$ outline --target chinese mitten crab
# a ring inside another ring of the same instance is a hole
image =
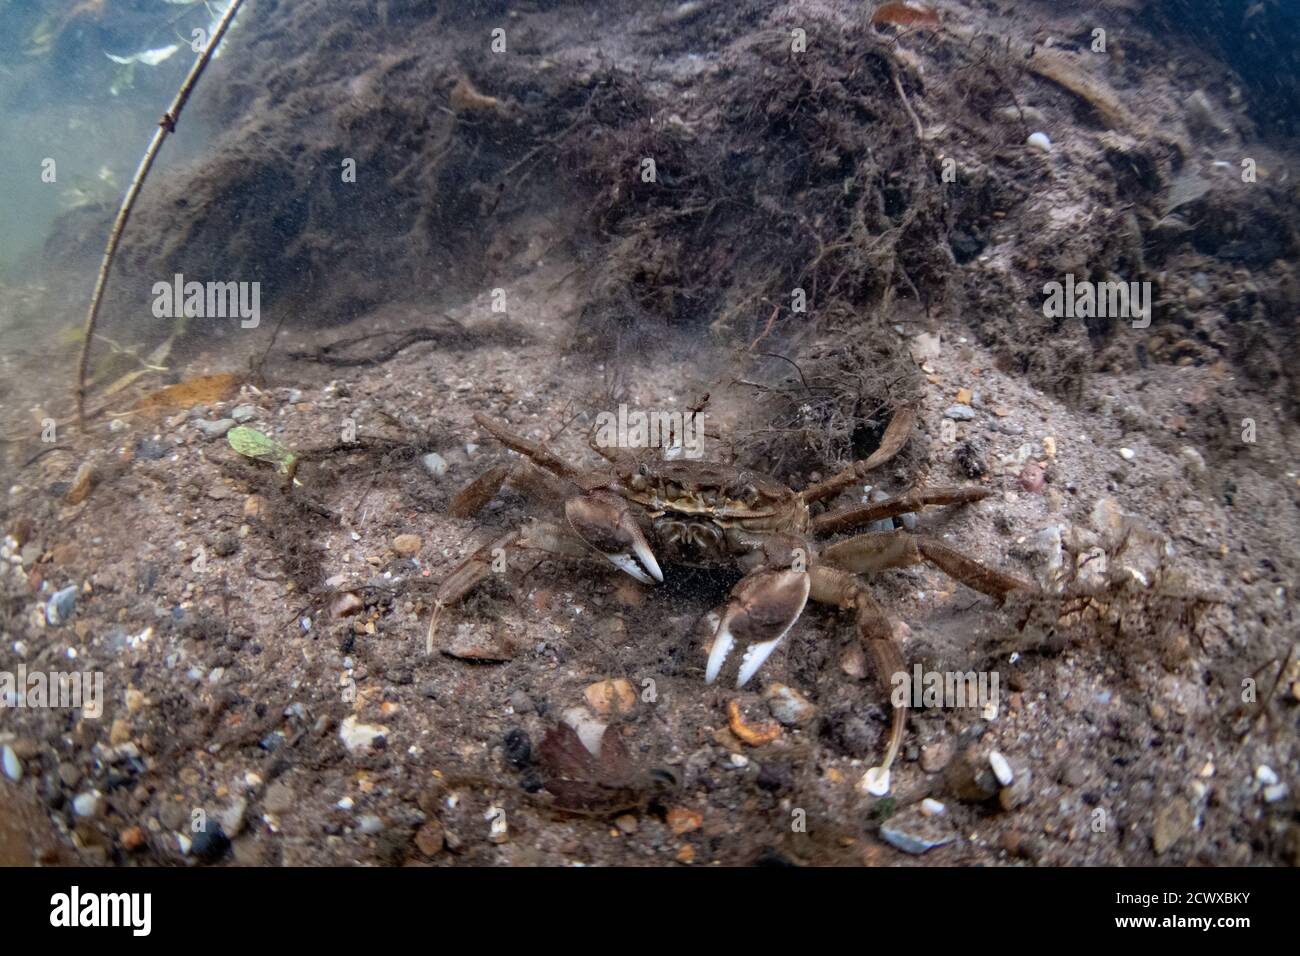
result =
[[[976,487],[919,487],[884,501],[810,514],[810,503],[827,501],[900,452],[915,425],[915,411],[907,407],[894,414],[877,451],[835,475],[798,492],[757,473],[707,461],[642,459],[622,450],[595,448],[608,461],[595,469],[580,468],[481,414],[475,422],[524,459],[490,469],[460,492],[451,502],[449,514],[468,517],[484,506],[507,481],[531,498],[562,505],[565,525],[536,520],[485,545],[456,567],[440,586],[429,631],[430,645],[440,611],[463,598],[489,574],[495,560],[512,547],[569,557],[592,557],[594,553],[645,585],[663,582],[663,565],[713,566],[732,562],[745,572],[718,618],[704,678],[713,683],[736,646],[743,645],[736,686],[743,686],[756,674],[798,620],[808,599],[849,611],[888,696],[893,675],[906,670],[890,621],[867,587],[862,575],[927,561],[964,584],[1002,601],[1014,589],[1032,589],[1029,583],[984,566],[936,540],[902,530],[850,535],[828,543],[825,539],[931,505],[961,504],[980,500],[993,493]],[[890,768],[905,734],[906,705],[894,707],[887,752],[880,766],[869,770],[863,786],[878,795],[888,792]]]

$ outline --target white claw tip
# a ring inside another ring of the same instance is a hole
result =
[[[724,663],[734,646],[735,640],[725,628],[720,626],[715,636],[707,664],[705,677],[706,683],[714,683]]]
[[[890,787],[890,773],[887,768],[879,767],[870,767],[863,776],[860,786],[863,790],[871,795],[883,797],[888,794]]]

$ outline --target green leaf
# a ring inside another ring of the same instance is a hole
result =
[[[227,433],[228,442],[234,451],[245,457],[277,465],[281,473],[287,474],[290,466],[295,459],[294,454],[278,442],[258,430],[244,426],[237,426]]]

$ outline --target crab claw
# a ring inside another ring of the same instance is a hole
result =
[[[624,501],[616,496],[597,493],[565,500],[565,513],[571,528],[585,542],[600,553],[610,562],[640,582],[650,584],[663,581],[662,571],[640,527],[632,516]]]
[[[729,602],[718,624],[706,669],[706,682],[713,683],[738,639],[748,641],[737,679],[737,687],[743,687],[754,675],[773,652],[801,614],[809,595],[810,581],[808,573],[789,570],[760,570],[745,576],[734,588]]]

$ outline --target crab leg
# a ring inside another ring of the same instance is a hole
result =
[[[905,445],[910,436],[916,421],[916,408],[905,406],[896,412],[887,427],[877,450],[865,460],[855,462],[850,467],[826,480],[811,486],[801,493],[805,501],[815,501],[830,497],[847,487],[859,481],[870,471],[894,458]]]
[[[586,495],[570,497],[565,503],[566,518],[575,534],[611,563],[644,584],[663,583],[663,574],[644,534],[624,500],[613,494],[596,492]]]
[[[981,500],[994,494],[992,490],[971,486],[951,487],[915,488],[886,500],[866,505],[829,511],[813,518],[810,527],[813,534],[825,534],[853,529],[878,520],[921,510],[926,506],[964,504]]]
[[[840,541],[822,550],[822,560],[831,565],[855,573],[865,573],[928,562],[959,582],[1001,601],[1013,590],[1037,590],[1032,583],[988,567],[934,540],[901,531],[863,534]]]
[[[737,687],[743,687],[757,672],[779,645],[802,613],[810,592],[810,581],[807,572],[784,569],[761,569],[744,576],[732,590],[730,599],[720,618],[713,640],[706,669],[706,682],[711,683],[717,678],[724,663],[739,640],[747,642],[737,679]]]
[[[811,567],[811,597],[816,602],[854,611],[860,639],[871,657],[877,679],[892,703],[894,675],[906,671],[906,664],[893,636],[893,627],[883,610],[866,588],[855,576],[841,569],[819,564]],[[894,703],[889,740],[885,757],[880,766],[869,771],[864,782],[875,795],[884,795],[889,790],[889,769],[897,755],[905,734],[907,706]]]
[[[524,459],[513,463],[494,466],[467,485],[452,498],[447,510],[451,517],[469,517],[474,515],[496,496],[502,486],[508,483],[532,500],[555,507],[576,490],[574,486]]]

